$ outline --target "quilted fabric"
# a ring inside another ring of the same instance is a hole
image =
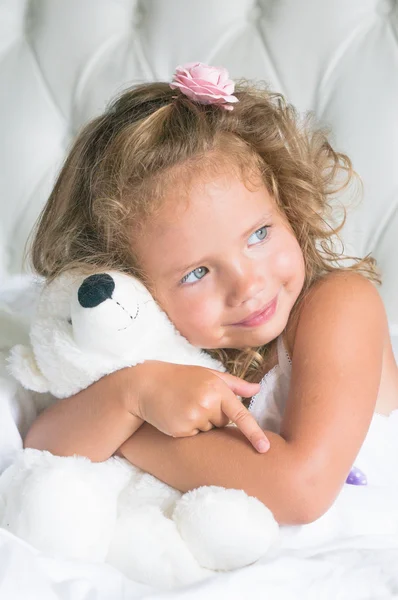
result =
[[[233,79],[242,77],[266,80],[302,111],[313,110],[320,122],[333,128],[332,139],[338,149],[349,154],[364,183],[364,200],[352,210],[343,234],[347,251],[362,255],[370,251],[379,260],[384,276],[382,292],[391,321],[398,323],[398,46],[398,2],[394,0],[254,0],[95,0],[0,0],[0,259],[8,273],[22,272],[24,246],[31,227],[46,199],[71,141],[84,122],[101,111],[114,94],[132,83],[158,79],[170,81],[176,66],[184,62],[198,61],[227,67]]]

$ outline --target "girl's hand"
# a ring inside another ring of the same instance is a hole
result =
[[[202,367],[176,364],[157,361],[148,361],[130,369],[134,384],[133,393],[136,398],[136,407],[132,412],[138,417],[153,425],[158,430],[173,437],[185,437],[195,435],[201,431],[207,431],[215,427],[224,427],[232,421],[260,453],[269,449],[269,441],[253,417],[237,396],[250,397],[259,391],[259,384],[247,382],[230,374]]]

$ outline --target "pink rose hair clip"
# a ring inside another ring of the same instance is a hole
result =
[[[233,95],[235,84],[229,77],[229,73],[225,68],[221,67],[210,66],[199,62],[193,62],[177,67],[172,82],[170,85],[171,89],[179,88],[181,92],[193,101],[203,104],[215,104],[229,111],[233,110],[232,104],[239,101],[237,97]]]

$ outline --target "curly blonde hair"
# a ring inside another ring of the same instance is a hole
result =
[[[302,118],[281,94],[271,92],[264,82],[253,83],[243,79],[236,83],[235,94],[239,100],[232,111],[226,111],[218,106],[195,103],[163,82],[133,86],[115,99],[106,111],[85,126],[72,147],[35,229],[31,257],[34,269],[45,278],[52,279],[62,272],[76,267],[90,271],[117,269],[132,274],[148,284],[134,254],[133,233],[138,236],[145,228],[146,219],[154,216],[170,190],[190,185],[195,177],[227,168],[238,169],[241,178],[249,180],[252,173],[258,174],[288,220],[301,248],[305,263],[305,282],[296,307],[313,283],[328,272],[344,269],[359,271],[375,282],[380,282],[374,259],[368,256],[362,259],[345,256],[342,243],[338,252],[335,247],[339,232],[345,221],[345,208],[339,223],[335,222],[336,196],[355,179],[359,180],[348,157],[334,150],[328,140],[329,131],[312,125],[312,115]],[[212,355],[220,360],[231,373],[255,382],[271,344],[258,348],[209,350]]]

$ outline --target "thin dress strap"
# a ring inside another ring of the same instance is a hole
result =
[[[292,363],[291,359],[286,349],[283,339],[282,333],[277,340],[277,346],[278,362],[280,366],[281,372],[287,375],[290,375]]]

